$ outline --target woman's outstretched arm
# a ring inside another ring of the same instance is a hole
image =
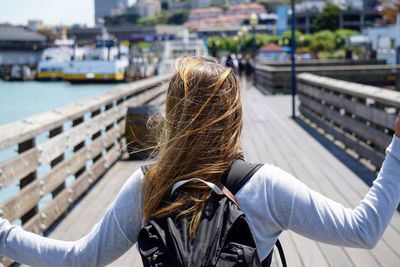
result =
[[[309,238],[319,241],[336,245],[366,248],[373,248],[378,242],[390,221],[400,201],[400,138],[395,135],[387,150],[386,158],[376,179],[366,195],[354,209],[345,207],[341,204],[328,198],[317,192],[312,190],[290,174],[272,165],[265,164],[236,195],[240,206],[245,213],[252,227],[261,257],[267,256],[269,252],[281,231],[289,229]]]
[[[136,241],[137,235],[142,225],[141,208],[141,181],[142,173],[139,168],[126,182],[114,201],[110,206],[101,220],[92,229],[87,235],[76,241],[61,241],[43,237],[23,230],[21,227],[12,225],[6,220],[0,218],[0,255],[9,257],[21,263],[27,264],[31,266],[38,266],[42,267],[47,266],[103,266],[115,260],[131,247]],[[83,220],[86,214],[82,214]]]

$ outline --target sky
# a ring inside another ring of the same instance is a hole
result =
[[[88,26],[94,26],[94,0],[0,0],[0,23],[8,23],[16,25],[26,25],[28,20],[35,19],[43,20],[46,25],[61,25],[84,24]]]

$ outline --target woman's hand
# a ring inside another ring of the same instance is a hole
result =
[[[395,135],[398,137],[400,137],[400,113],[399,113],[396,120]]]

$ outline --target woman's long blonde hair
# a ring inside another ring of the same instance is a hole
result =
[[[181,56],[176,62],[176,72],[170,80],[167,90],[166,107],[166,118],[159,144],[158,155],[154,164],[145,175],[144,208],[145,221],[170,215],[183,216],[190,219],[189,229],[190,237],[194,237],[201,218],[201,213],[203,206],[211,191],[204,183],[192,182],[186,184],[173,201],[167,200],[174,184],[181,180],[196,177],[207,181],[218,182],[223,174],[242,153],[240,139],[242,124],[242,111],[239,81],[230,68],[227,68],[208,58]]]

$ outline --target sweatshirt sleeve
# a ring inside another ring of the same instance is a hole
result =
[[[354,209],[346,208],[341,204],[321,195],[307,188],[304,184],[298,183],[297,187],[293,196],[293,202],[291,215],[287,223],[287,227],[305,236],[324,242],[336,245],[366,248],[373,248],[379,241],[395,212],[400,200],[400,139],[395,136],[387,149],[387,154],[380,171],[372,186],[366,195]]]
[[[265,164],[238,193],[237,198],[251,225],[257,242],[264,251],[265,256],[282,230],[290,229],[306,237],[319,241],[335,245],[365,248],[373,248],[378,242],[389,223],[400,201],[400,138],[394,137],[386,151],[387,155],[380,171],[376,179],[366,195],[354,209],[348,208],[339,203],[328,198],[317,192],[312,190],[293,176],[277,167]]]
[[[80,239],[75,241],[62,241],[44,237],[24,230],[18,226],[12,225],[6,220],[0,218],[0,255],[6,256],[15,260],[18,262],[32,266],[103,266],[115,260],[131,247],[136,241],[142,223],[141,214],[141,199],[140,192],[142,172],[139,168],[126,182],[114,201],[99,222],[93,227],[89,233]]]

